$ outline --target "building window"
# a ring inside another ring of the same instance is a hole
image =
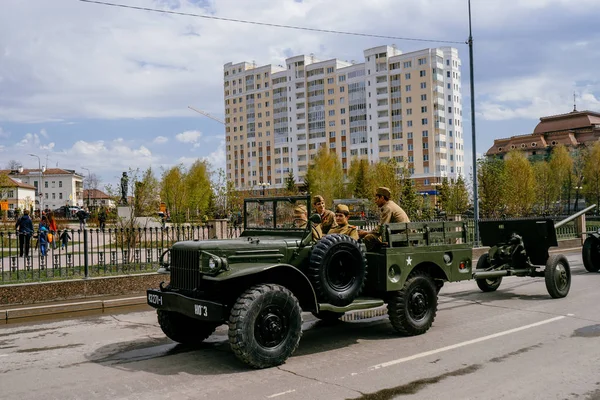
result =
[[[49,187],[49,184],[47,180],[45,183],[44,181],[44,187],[47,188]]]
[[[423,118],[422,121],[422,125],[426,125],[428,124],[428,120],[427,118]]]
[[[426,82],[421,82],[420,87],[422,89],[426,89]]]
[[[57,187],[61,188],[64,187],[62,185],[62,181],[57,182],[59,183],[59,186]]]

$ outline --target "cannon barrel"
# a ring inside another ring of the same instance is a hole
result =
[[[554,224],[555,228],[557,228],[573,220],[591,210],[596,207],[596,204],[594,204],[572,215],[567,218],[556,223]]]

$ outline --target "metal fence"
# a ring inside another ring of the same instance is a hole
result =
[[[23,255],[20,254],[19,235],[13,231],[0,231],[0,284],[43,281],[62,279],[120,275],[156,271],[160,257],[174,242],[185,240],[202,240],[209,239],[210,225],[201,226],[183,226],[159,228],[129,228],[91,229],[78,230],[72,229],[58,231],[44,253],[37,234],[30,238],[30,248],[28,254],[25,254],[25,243],[23,243]]]

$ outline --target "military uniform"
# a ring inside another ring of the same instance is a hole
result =
[[[314,241],[320,240],[323,235],[320,225],[316,225],[313,223],[305,219],[306,217],[307,210],[305,206],[301,205],[302,206],[297,206],[294,210],[294,226],[298,228],[306,228],[310,222],[311,227],[312,237]],[[302,219],[297,218],[298,216],[302,216]]]
[[[323,234],[332,233],[334,233],[329,231],[334,227],[338,227],[335,221],[335,214],[333,211],[325,209],[321,215],[320,214],[321,220],[320,227],[321,227]]]
[[[411,222],[404,210],[392,200],[388,200],[384,205],[380,207],[380,211],[381,215],[380,219],[380,223],[376,229],[370,232],[364,238],[365,245],[369,251],[378,249],[382,245],[381,236],[381,229],[384,224],[395,223],[406,223]],[[378,188],[378,189],[376,194],[384,196],[388,198],[390,197],[390,190],[384,187]]]
[[[330,234],[334,234],[335,233],[347,235],[356,240],[359,240],[358,230],[357,227],[352,225],[347,224],[345,225],[339,225],[336,227],[330,229],[328,233]]]

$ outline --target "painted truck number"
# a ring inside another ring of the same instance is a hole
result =
[[[208,310],[207,306],[199,305],[194,305],[194,311],[196,315],[206,317],[208,316]]]
[[[162,296],[155,294],[148,294],[148,302],[155,305],[163,305],[163,301]]]

